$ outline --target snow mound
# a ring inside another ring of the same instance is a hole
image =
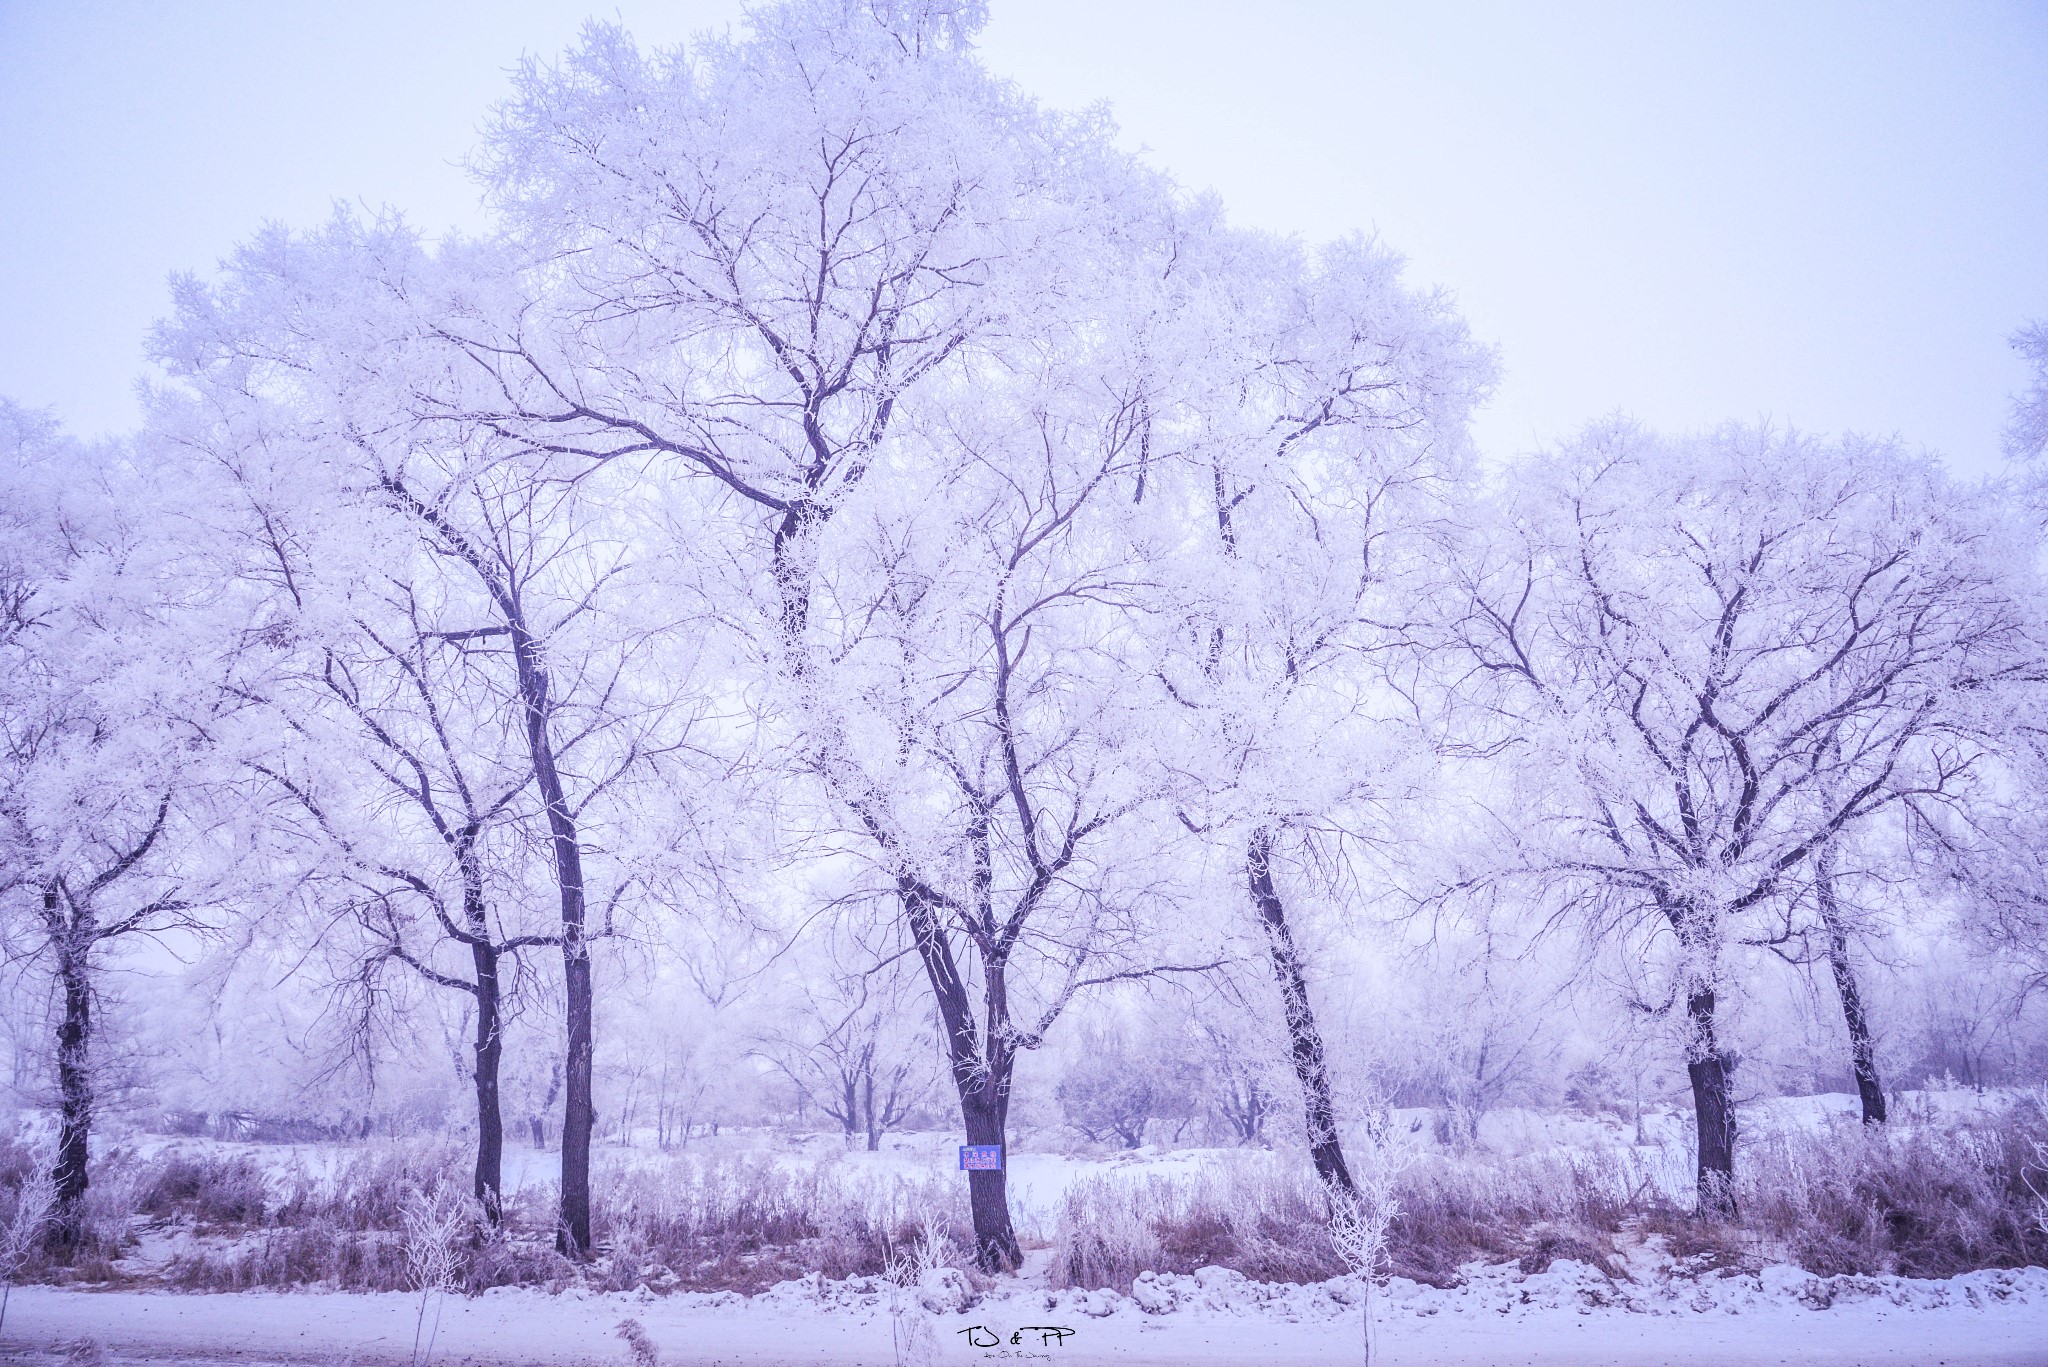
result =
[[[963,1271],[952,1267],[933,1267],[924,1271],[918,1281],[917,1298],[925,1310],[934,1314],[958,1313],[974,1303],[976,1297]]]
[[[1769,1266],[1754,1274],[1627,1281],[1575,1260],[1558,1259],[1542,1272],[1524,1274],[1511,1265],[1469,1264],[1462,1285],[1447,1290],[1395,1277],[1372,1291],[1375,1318],[1551,1319],[1562,1315],[1721,1316],[1786,1309],[1817,1311],[1869,1302],[1910,1310],[2033,1305],[2048,1307],[2048,1268],[1979,1271],[1947,1280],[1851,1275],[1821,1277],[1790,1266]],[[1352,1277],[1311,1284],[1257,1282],[1229,1269],[1207,1266],[1190,1275],[1146,1272],[1137,1276],[1127,1297],[1111,1289],[1000,1290],[967,1304],[998,1312],[1015,1307],[1100,1319],[1122,1315],[1134,1318],[1243,1319],[1292,1324],[1328,1323],[1359,1313],[1365,1290]],[[933,1314],[952,1313],[950,1297],[937,1302],[919,1295]]]

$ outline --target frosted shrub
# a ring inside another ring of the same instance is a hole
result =
[[[4,1328],[6,1309],[15,1280],[35,1254],[45,1231],[56,1193],[50,1163],[39,1153],[30,1148],[27,1162],[7,1196],[4,1217],[0,1217],[0,1328]]]
[[[1331,1205],[1304,1157],[1236,1150],[1182,1175],[1107,1173],[1076,1180],[1056,1207],[1051,1277],[1056,1285],[1128,1289],[1139,1274],[1224,1267],[1263,1282],[1307,1282],[1375,1273],[1452,1286],[1470,1263],[1514,1263],[1530,1274],[1566,1258],[1626,1276],[1621,1250],[1653,1235],[1663,1252],[1694,1271],[1792,1261],[1816,1273],[1894,1273],[1939,1277],[1979,1268],[2048,1264],[2048,1116],[2036,1100],[1987,1114],[1750,1136],[1743,1145],[1736,1221],[1694,1216],[1690,1153],[1620,1146],[1506,1157],[1485,1153],[1401,1155],[1367,1224],[1331,1223]],[[60,1270],[33,1248],[13,1265],[15,1279],[103,1280],[139,1215],[177,1249],[153,1280],[195,1292],[293,1286],[401,1293],[421,1289],[419,1211],[469,1210],[446,1268],[425,1280],[469,1295],[500,1285],[754,1292],[804,1275],[883,1277],[953,1265],[971,1243],[964,1187],[951,1172],[908,1176],[849,1161],[799,1167],[747,1156],[632,1156],[595,1174],[597,1258],[575,1265],[553,1252],[554,1191],[543,1183],[508,1192],[502,1226],[477,1223],[460,1142],[390,1141],[296,1159],[285,1153],[254,1160],[204,1149],[108,1154],[89,1194],[88,1228],[99,1251]],[[32,1226],[40,1164],[25,1145],[0,1143],[0,1239]],[[1376,1185],[1373,1149],[1353,1142],[1353,1169],[1364,1186]]]
[[[1702,1271],[1787,1259],[1817,1273],[1889,1273],[1941,1278],[1977,1268],[2048,1264],[2038,1189],[2048,1188],[2037,1146],[2048,1145],[2048,1120],[2037,1106],[2023,1103],[1998,1116],[1966,1124],[1843,1125],[1832,1131],[1763,1137],[1746,1143],[1738,1193],[1740,1220],[1701,1219],[1692,1213],[1689,1172],[1662,1153],[1617,1148],[1516,1157],[1420,1155],[1386,1178],[1389,1193],[1371,1222],[1330,1220],[1324,1196],[1308,1166],[1274,1155],[1242,1155],[1186,1178],[1105,1176],[1075,1183],[1060,1210],[1054,1276],[1066,1285],[1125,1288],[1143,1270],[1186,1273],[1205,1265],[1227,1267],[1266,1282],[1320,1280],[1379,1265],[1391,1274],[1439,1285],[1456,1285],[1469,1262],[1514,1263],[1531,1274],[1567,1257],[1624,1277],[1616,1240],[1626,1232],[1658,1235],[1681,1264]],[[1362,1181],[1374,1186],[1370,1146],[1355,1149]]]
[[[1439,1285],[1456,1284],[1465,1262],[1524,1260],[1529,1271],[1541,1270],[1553,1257],[1573,1257],[1610,1268],[1611,1236],[1651,1185],[1642,1166],[1616,1154],[1496,1159],[1387,1153],[1382,1160],[1368,1147],[1356,1149],[1360,1181],[1371,1193],[1370,1210],[1332,1223],[1330,1203],[1308,1163],[1277,1155],[1241,1154],[1185,1178],[1109,1176],[1075,1183],[1060,1211],[1053,1275],[1066,1285],[1123,1289],[1142,1271],[1189,1273],[1202,1266],[1226,1267],[1262,1281],[1309,1282],[1362,1273],[1367,1267]]]
[[[1461,1281],[1460,1267],[1472,1261],[1520,1261],[1528,1271],[1540,1271],[1554,1257],[1570,1257],[1615,1270],[1609,1259],[1611,1238],[1644,1202],[1664,1200],[1657,1163],[1627,1151],[1603,1149],[1585,1153],[1549,1153],[1514,1158],[1422,1155],[1408,1163],[1395,1183],[1396,1208],[1388,1234],[1388,1254],[1391,1273],[1443,1287]]]
[[[326,1162],[267,1163],[268,1176],[242,1158],[168,1151],[149,1164],[140,1211],[199,1233],[248,1233],[221,1247],[202,1242],[174,1258],[164,1273],[166,1282],[187,1291],[318,1285],[353,1291],[417,1290],[422,1231],[417,1225],[421,1203],[440,1211],[464,1210],[464,1236],[456,1241],[451,1285],[467,1292],[505,1284],[560,1283],[564,1265],[551,1251],[552,1230],[537,1226],[518,1241],[478,1223],[461,1144],[449,1138],[385,1141],[330,1155]]]
[[[615,1332],[627,1345],[634,1367],[659,1367],[659,1351],[641,1324],[636,1319],[626,1318],[616,1327]]]

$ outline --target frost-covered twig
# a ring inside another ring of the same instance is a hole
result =
[[[2035,1201],[2035,1223],[2044,1235],[2048,1235],[2048,1142],[2036,1140],[2033,1145],[2037,1166],[2044,1177],[2042,1185],[2036,1185],[2034,1177],[2022,1166],[2021,1177]],[[2048,1085],[2033,1088],[2032,1101],[2042,1115],[2048,1118]]]
[[[1372,1360],[1372,1292],[1386,1262],[1390,1228],[1399,1211],[1395,1182],[1412,1157],[1412,1152],[1396,1148],[1385,1119],[1392,1113],[1383,1104],[1369,1109],[1375,1120],[1368,1125],[1365,1145],[1354,1150],[1353,1174],[1356,1197],[1332,1187],[1330,1232],[1334,1245],[1361,1288],[1361,1317],[1363,1364],[1370,1367]]]
[[[896,1367],[932,1367],[938,1360],[938,1342],[930,1322],[911,1293],[931,1270],[950,1265],[952,1243],[936,1213],[928,1209],[920,1212],[918,1236],[904,1248],[888,1252],[883,1275],[891,1287],[892,1345]]]
[[[412,1358],[414,1367],[424,1367],[431,1362],[446,1294],[453,1286],[459,1258],[457,1246],[462,1235],[482,1222],[483,1212],[473,1197],[416,1191],[407,1198],[403,1213],[405,1228],[404,1242],[409,1277],[421,1294]],[[427,1329],[426,1316],[430,1301],[434,1303],[433,1328]],[[423,1332],[427,1341],[422,1355],[421,1340]]]

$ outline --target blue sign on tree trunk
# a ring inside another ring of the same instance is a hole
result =
[[[1002,1145],[964,1145],[959,1147],[959,1166],[961,1171],[1001,1171],[1004,1167]]]

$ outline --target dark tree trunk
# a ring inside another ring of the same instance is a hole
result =
[[[1005,1043],[976,1029],[967,992],[939,919],[937,899],[914,881],[899,883],[900,897],[937,1000],[949,1056],[950,1070],[959,1098],[966,1144],[1004,1146],[1004,1161],[1007,1166],[1006,1117],[1014,1055]],[[968,1172],[970,1211],[974,1227],[976,1263],[987,1272],[1014,1270],[1023,1260],[1007,1205],[1006,1170]],[[1001,998],[1004,965],[998,961],[986,965],[992,1017]]]
[[[1851,1045],[1852,1067],[1860,1099],[1862,1119],[1865,1124],[1882,1124],[1888,1120],[1888,1110],[1876,1063],[1874,1043],[1849,952],[1847,927],[1834,894],[1832,855],[1823,855],[1816,870],[1816,889],[1821,918],[1827,937],[1829,963],[1840,998]]]
[[[60,1128],[53,1172],[54,1202],[46,1245],[58,1261],[69,1261],[83,1234],[83,1205],[88,1187],[89,1144],[94,1102],[90,1064],[91,1026],[91,994],[87,957],[90,941],[72,932],[57,938],[57,966],[64,997],[64,1012],[57,1030],[57,1067],[60,1103]],[[56,892],[45,892],[45,915],[57,920]]]
[[[863,1079],[863,1103],[862,1118],[864,1125],[867,1152],[879,1152],[880,1130],[874,1092],[875,1088],[873,1073],[871,1067]]]
[[[498,953],[486,939],[471,945],[476,977],[477,1014],[474,1075],[478,1116],[478,1141],[474,1178],[474,1194],[492,1225],[499,1222],[502,1209],[502,1162],[504,1139],[500,1086],[503,1043]]]
[[[590,953],[585,933],[586,900],[578,832],[553,753],[550,725],[552,713],[551,688],[539,647],[512,603],[507,608],[535,778],[548,816],[553,860],[560,897],[565,983],[566,1048],[563,1128],[561,1136],[561,1184],[557,1248],[565,1255],[584,1259],[591,1250],[590,1148],[594,1126],[593,1081],[594,1025]]]
[[[1303,1092],[1306,1126],[1312,1161],[1324,1187],[1335,1196],[1354,1201],[1358,1192],[1345,1160],[1336,1126],[1324,1044],[1309,1000],[1304,969],[1272,874],[1273,830],[1262,826],[1250,836],[1246,864],[1250,894],[1263,926],[1275,975],[1281,990],[1293,1069]]]
[[[557,1056],[552,1065],[548,1090],[537,1112],[531,1115],[530,1122],[534,1149],[545,1151],[546,1145],[545,1115],[552,1110],[560,1093],[562,1078],[562,1060]]]
[[[1267,1108],[1267,1097],[1256,1078],[1247,1078],[1240,1083],[1232,1080],[1223,1094],[1221,1107],[1240,1145],[1250,1145],[1260,1139]]]
[[[1716,996],[1711,988],[1700,988],[1689,995],[1686,1002],[1689,1031],[1687,1057],[1697,1119],[1697,1209],[1701,1215],[1735,1216],[1734,1165],[1736,1122],[1732,1093],[1733,1061],[1719,1048],[1716,1030]]]
[[[1011,1066],[1006,1053],[998,1066],[989,1068],[976,1085],[959,1088],[966,1143],[973,1145],[1003,1145],[1004,1170],[968,1172],[970,1211],[975,1231],[977,1262],[986,1271],[1013,1270],[1022,1263],[1022,1253],[1013,1228],[1007,1202],[1007,1167],[1006,1124]]]
[[[595,1119],[593,1097],[593,1036],[591,970],[588,949],[579,933],[573,953],[565,942],[565,968],[567,983],[567,1059],[561,1151],[561,1199],[557,1250],[574,1257],[588,1257],[591,1247],[590,1152]]]
[[[940,921],[941,902],[930,890],[909,877],[899,879],[899,896],[939,1009],[968,1145],[1002,1145],[1007,1165],[1006,1125],[1009,1090],[1014,1054],[997,1032],[1004,1024],[1004,963],[997,957],[984,962],[989,1013],[985,1031],[977,1030],[965,984]],[[773,535],[772,562],[781,602],[781,629],[789,671],[800,684],[810,679],[810,667],[804,653],[810,586],[805,558],[807,541],[830,516],[830,510],[804,498],[789,504]],[[1006,1170],[968,1172],[977,1265],[987,1272],[1013,1271],[1023,1260],[1007,1205]],[[814,420],[806,419],[816,449],[824,447]],[[888,419],[886,410],[871,425],[878,436]]]

